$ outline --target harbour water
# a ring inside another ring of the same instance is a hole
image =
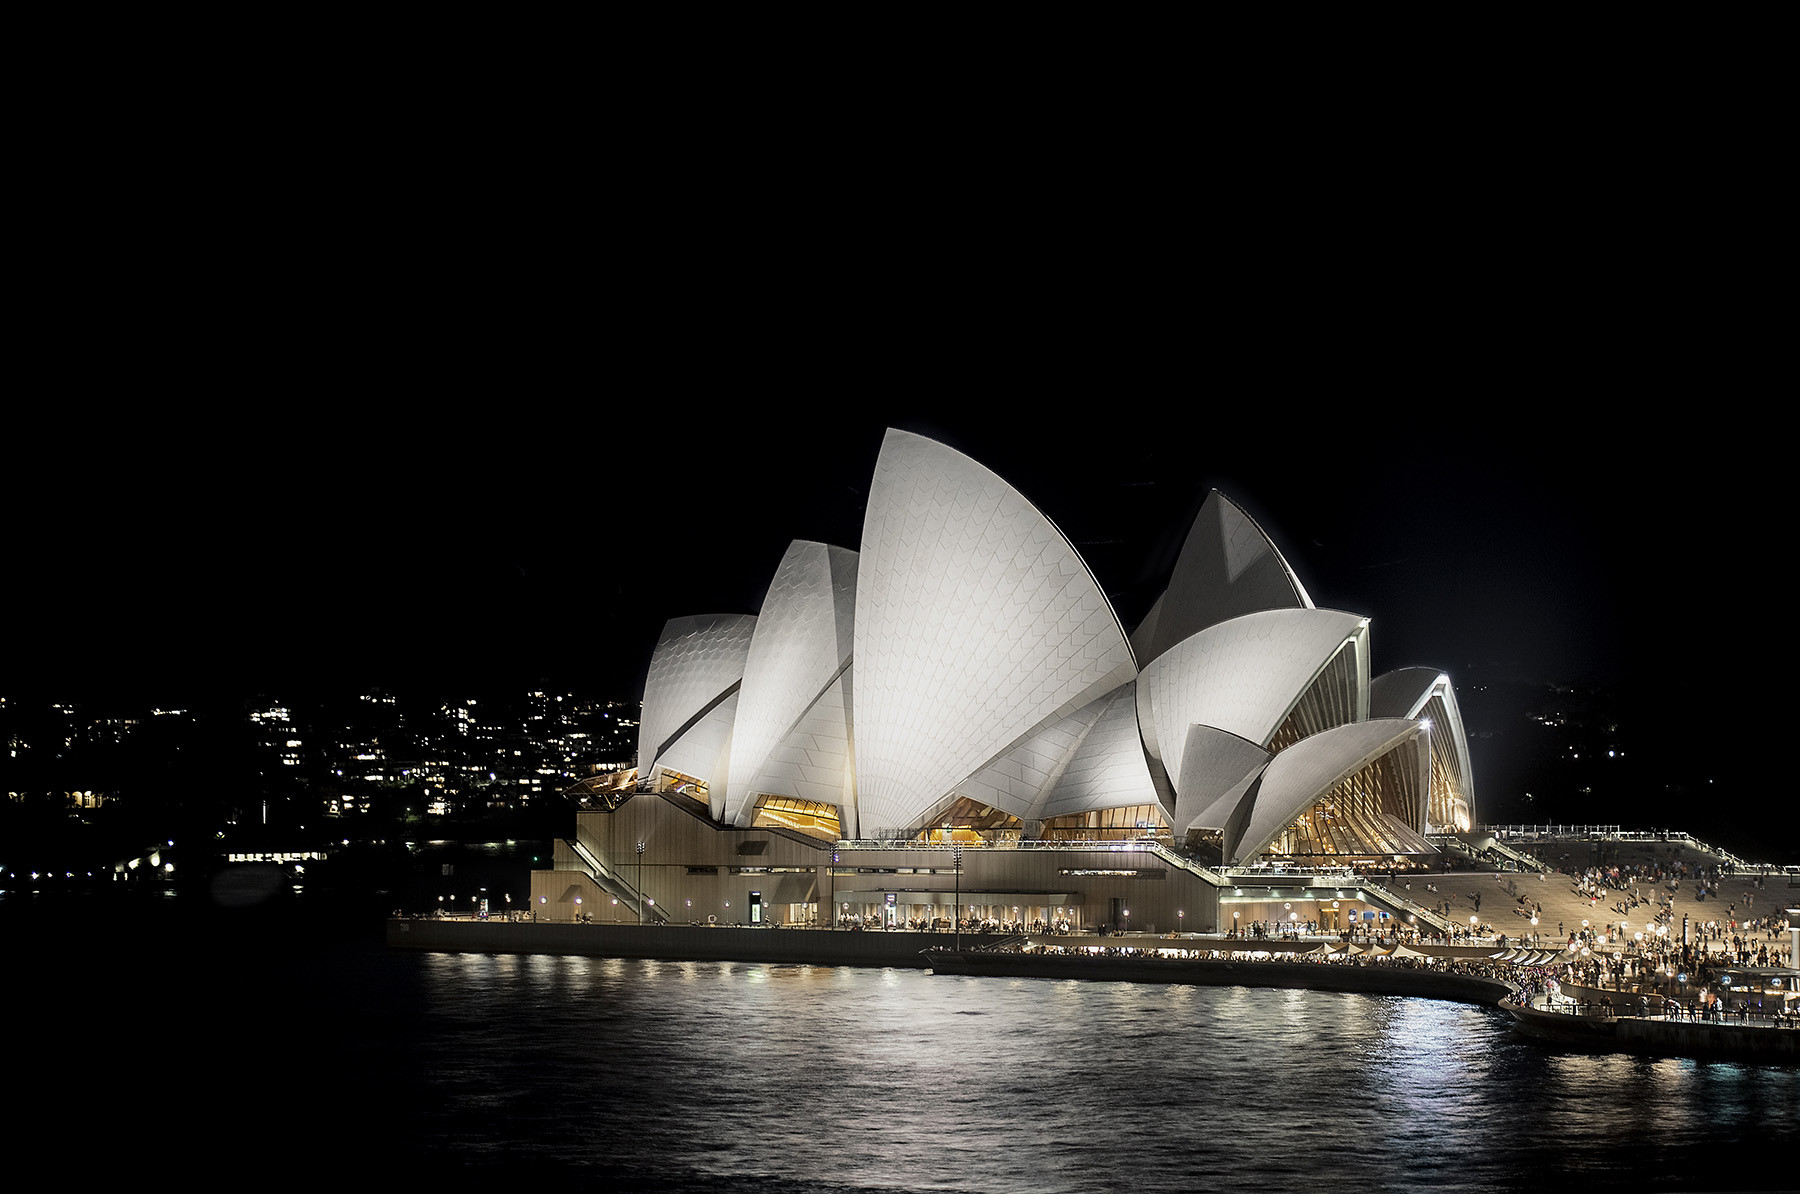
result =
[[[33,977],[24,1016],[58,1044],[48,1073],[14,1072],[14,1093],[29,1092],[20,1141],[48,1152],[69,1177],[117,1165],[135,1172],[236,1177],[264,1188],[318,1188],[351,1173],[499,1188],[562,1174],[610,1190],[939,1191],[1292,1191],[1312,1188],[1682,1190],[1793,1187],[1800,1134],[1800,1071],[1787,1067],[1560,1052],[1517,1038],[1501,1012],[1416,998],[1063,980],[964,978],[897,969],[386,951],[373,941],[269,942],[258,948],[216,949],[198,938],[125,951],[73,951]]]

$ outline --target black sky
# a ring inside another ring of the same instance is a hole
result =
[[[9,502],[7,690],[178,703],[253,691],[285,699],[370,685],[402,689],[536,683],[635,698],[658,630],[671,616],[754,609],[787,542],[798,537],[857,547],[866,488],[886,426],[921,432],[966,452],[1013,484],[1075,541],[1130,628],[1154,600],[1204,494],[1219,487],[1262,523],[1319,605],[1371,615],[1375,670],[1438,665],[1463,688],[1490,680],[1603,683],[1627,690],[1668,751],[1745,766],[1740,726],[1781,664],[1764,628],[1782,609],[1781,484],[1791,467],[1766,358],[1767,316],[1625,247],[1579,254],[1572,234],[1535,247],[1523,230],[1441,261],[1420,249],[1384,276],[1370,252],[1324,251],[1319,229],[1260,275],[1246,246],[1233,246],[1233,271],[1204,284],[1163,276],[1141,240],[1131,269],[1039,257],[1014,229],[1005,255],[956,261],[905,244],[787,271],[779,254],[700,237],[666,258],[638,243],[622,269],[470,264],[417,249],[355,261],[316,238],[271,259],[293,292],[265,306],[190,287],[66,311],[52,326],[4,451]]]
[[[1042,509],[1079,547],[1130,626],[1158,594],[1199,501],[1217,486],[1261,521],[1320,605],[1371,614],[1378,667],[1498,665],[1549,677],[1617,677],[1630,670],[1645,605],[1663,607],[1701,587],[1662,538],[1713,532],[1693,510],[1706,491],[1645,460],[1646,438],[1621,415],[1617,432],[1638,447],[1618,452],[1598,411],[1573,426],[1565,412],[1541,432],[1480,430],[1466,409],[1417,409],[1429,396],[1393,401],[1379,427],[1317,395],[1199,391],[1186,403],[1074,388],[924,404],[816,397],[788,415],[715,394],[644,395],[627,404],[571,403],[538,414],[530,400],[449,411],[339,408],[330,417],[284,404],[231,413],[227,428],[134,419],[60,479],[46,469],[14,585],[28,630],[25,674],[87,690],[439,680],[540,675],[635,696],[650,643],[665,619],[691,612],[754,611],[781,552],[793,537],[857,547],[863,503],[884,428],[894,425],[942,439],[996,471]]]

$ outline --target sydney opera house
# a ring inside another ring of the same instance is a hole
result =
[[[532,907],[548,919],[931,926],[955,917],[1021,924],[1219,932],[1252,921],[1306,921],[1328,930],[1387,914],[1355,881],[1358,873],[1417,865],[1437,852],[1432,838],[1471,829],[1475,799],[1465,734],[1450,678],[1432,667],[1372,674],[1369,617],[1316,607],[1280,551],[1250,517],[1217,491],[1206,497],[1161,598],[1129,634],[1076,549],[1047,517],[1001,478],[961,453],[914,433],[888,431],[879,454],[858,550],[797,540],[778,564],[759,612],[678,616],[663,631],[646,677],[636,769],[587,781],[574,837],[558,845],[554,869],[533,873]]]

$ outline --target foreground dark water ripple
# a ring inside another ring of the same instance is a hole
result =
[[[1645,1191],[1768,1188],[1773,1167],[1800,1145],[1800,1075],[1793,1068],[1557,1053],[1515,1038],[1497,1012],[1441,1002],[1313,992],[947,977],[903,970],[387,952],[372,944],[343,944],[308,953],[226,958],[187,953],[156,974],[119,975],[109,962],[74,962],[38,990],[47,1005],[111,981],[112,1009],[43,1086],[35,1137],[75,1176],[89,1159],[59,1107],[93,1109],[104,1092],[115,1148],[178,1171],[257,1174],[259,1188],[318,1188],[345,1172],[459,1187],[567,1174],[588,1189],[830,1192],[856,1190],[1015,1192],[1360,1189]]]
[[[644,1189],[729,1188],[759,1182],[779,1188],[1007,1191],[1164,1190],[1290,1190],[1343,1176],[1376,1188],[1722,1188],[1753,1176],[1728,1140],[1795,1141],[1796,1073],[1778,1068],[1556,1054],[1517,1040],[1495,1012],[1423,1000],[1299,992],[940,977],[905,970],[443,955],[417,959],[425,1002],[418,1051],[446,1103],[422,1125],[432,1151],[513,1150],[531,1141],[538,1157]],[[546,1146],[533,1106],[559,1100],[556,1140]]]

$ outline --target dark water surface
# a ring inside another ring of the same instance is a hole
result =
[[[1773,1176],[1800,1147],[1800,1071],[1780,1067],[1561,1053],[1515,1038],[1498,1012],[1425,1000],[1310,992],[951,977],[906,970],[388,952],[371,941],[222,952],[188,941],[46,959],[15,958],[10,977],[20,1040],[9,1081],[18,1144],[47,1156],[58,1179],[129,1173],[266,1190],[395,1179],[426,1188],[514,1189],[539,1177],[568,1176],[582,1189],[1027,1192],[1139,1190],[1463,1189],[1697,1190],[1793,1186]]]

